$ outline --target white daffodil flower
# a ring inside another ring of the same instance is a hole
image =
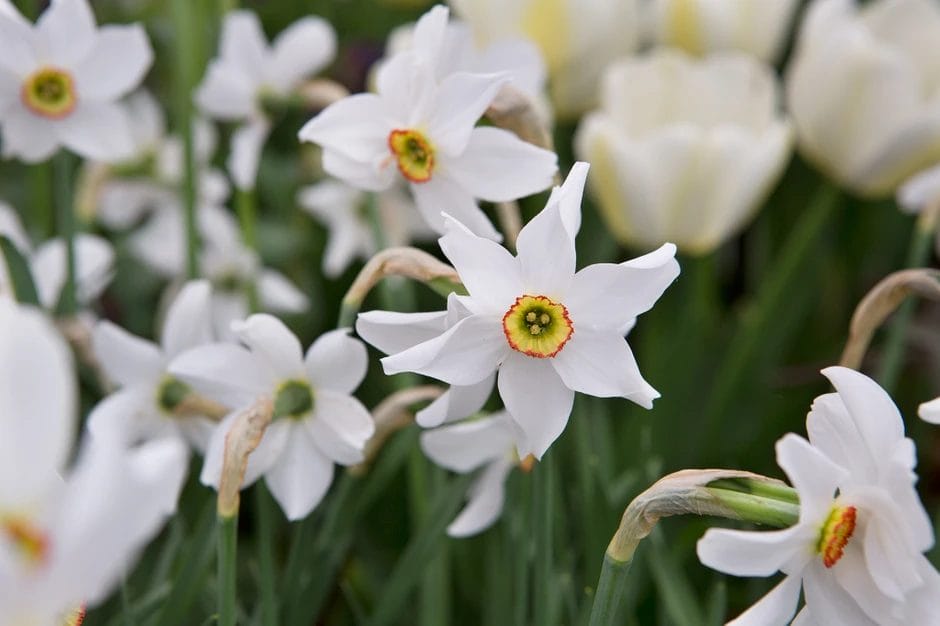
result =
[[[301,189],[297,196],[297,202],[300,207],[325,225],[329,232],[322,264],[324,275],[330,278],[338,278],[356,258],[367,260],[378,251],[375,240],[374,227],[368,214],[364,209],[368,199],[367,194],[338,180],[329,179]],[[400,186],[394,186],[376,196],[377,207],[382,231],[388,247],[403,246],[415,242],[430,241],[438,236],[419,217],[408,194]]]
[[[779,87],[772,69],[741,53],[718,53],[700,61],[677,51],[660,48],[647,56],[615,62],[605,72],[601,96],[602,108],[585,117],[574,139],[577,156],[592,163],[595,171],[590,184],[607,225],[621,243],[649,249],[671,240],[685,253],[707,254],[742,228],[751,219],[782,174],[790,157],[793,131],[789,122],[779,111]]]
[[[717,51],[739,50],[770,64],[777,61],[787,40],[795,13],[800,4],[799,0],[693,0],[650,0],[644,4],[644,20],[648,31],[647,37],[658,44],[679,48],[691,54],[702,55]]]
[[[77,415],[77,391],[70,350],[46,317],[0,296],[0,565],[0,624],[62,624],[81,615],[85,606],[92,606],[105,599],[147,541],[158,531],[175,502],[182,483],[185,448],[173,441],[156,442],[130,451],[93,442],[82,447],[73,466],[68,470]]]
[[[918,410],[919,417],[925,421],[935,424],[940,424],[940,398],[936,398],[936,399],[920,404]]]
[[[456,72],[491,73],[506,73],[510,78],[512,86],[529,96],[534,103],[542,106],[546,119],[550,119],[547,102],[543,102],[547,75],[545,65],[540,52],[531,40],[520,37],[512,37],[480,46],[469,25],[459,20],[449,20],[449,13],[446,7],[437,5],[423,15],[416,24],[398,27],[389,35],[386,45],[386,56],[390,58],[401,52],[413,50],[427,63],[434,68],[435,77],[439,81]]]
[[[179,189],[183,182],[185,168],[182,142],[179,137],[166,134],[164,114],[156,100],[147,92],[141,90],[127,100],[127,107],[131,114],[135,148],[128,164],[131,170],[146,169],[148,175],[108,178],[101,187],[95,209],[95,216],[109,229],[122,230],[137,224],[148,214],[164,210],[183,213]],[[229,197],[230,191],[227,178],[210,164],[217,146],[216,129],[204,119],[196,119],[193,123],[194,150],[197,179],[197,200],[199,204],[223,205]],[[132,236],[130,244],[133,251],[136,242]]]
[[[97,27],[88,0],[54,0],[33,26],[18,16],[0,13],[0,131],[3,137],[3,155],[31,162],[47,160],[61,145],[88,159],[103,161],[121,160],[131,153],[133,144],[128,115],[117,101],[139,85],[152,62],[153,54],[144,29],[139,25]]]
[[[514,200],[547,189],[556,170],[556,154],[522,141],[512,133],[499,128],[474,126],[506,81],[508,76],[457,72],[437,82],[433,68],[414,50],[391,57],[376,74],[377,94],[356,94],[330,105],[300,129],[299,138],[323,146],[323,167],[328,173],[357,188],[372,191],[385,191],[402,179],[408,182],[421,216],[438,232],[444,232],[444,221],[439,211],[445,209],[476,233],[494,240],[500,236],[476,203],[476,199],[497,202]]]
[[[109,321],[100,321],[94,329],[92,338],[95,354],[105,373],[120,389],[102,400],[91,412],[88,419],[88,429],[95,438],[113,440],[124,446],[166,437],[182,439],[199,452],[204,452],[215,422],[198,413],[180,413],[179,409],[191,392],[190,387],[167,372],[170,361],[185,350],[214,341],[210,310],[211,286],[206,280],[187,282],[167,311],[159,345],[131,334]]]
[[[67,279],[66,242],[59,238],[50,239],[33,249],[16,212],[12,207],[0,201],[0,234],[7,235],[28,263],[40,303],[47,310],[53,310],[58,303]],[[114,264],[114,250],[105,239],[94,235],[78,234],[75,241],[76,281],[76,296],[79,305],[86,306],[101,294],[113,278]],[[8,291],[10,280],[5,260],[0,255],[0,294]]]
[[[658,394],[643,378],[621,331],[635,317],[650,308],[678,274],[674,245],[668,244],[653,253],[624,263],[591,265],[576,273],[574,235],[580,223],[580,203],[588,166],[582,162],[575,166],[564,185],[554,190],[545,209],[524,227],[518,237],[516,258],[496,243],[475,235],[456,220],[450,219],[448,232],[440,240],[441,247],[456,269],[469,296],[450,296],[449,309],[459,317],[442,334],[381,360],[387,375],[411,370],[461,387],[480,383],[497,371],[498,390],[507,410],[525,437],[517,443],[520,455],[541,457],[566,426],[576,391],[602,397],[625,397],[649,409]],[[372,313],[371,318],[380,324],[396,314]]]
[[[483,468],[479,475],[469,488],[467,505],[447,527],[447,534],[453,537],[467,537],[484,531],[498,519],[502,511],[505,498],[505,482],[509,473],[518,462],[515,445],[515,425],[504,411],[484,418],[445,426],[421,433],[420,444],[423,451],[435,464],[458,473],[466,473]]]
[[[374,432],[374,423],[368,410],[351,394],[364,378],[368,366],[365,346],[342,329],[326,333],[315,341],[304,356],[299,342],[283,323],[269,315],[257,314],[240,323],[233,323],[233,330],[247,348],[233,344],[211,344],[184,353],[171,362],[170,371],[202,393],[228,406],[247,409],[261,395],[271,397],[274,408],[274,417],[259,445],[249,457],[242,486],[249,486],[262,475],[289,520],[302,519],[317,506],[331,484],[334,463],[352,465],[362,461],[364,445]],[[237,414],[237,410],[219,424],[211,438],[201,476],[202,483],[217,487],[221,472],[225,438]]]
[[[807,12],[786,80],[788,108],[796,127],[800,151],[826,173],[854,193],[875,197],[888,195],[913,174],[937,162],[940,149],[940,8],[934,0],[876,0],[859,7],[854,0],[815,0]]]
[[[788,576],[761,600],[730,623],[737,625],[787,624],[795,615],[802,585],[806,605],[796,622],[811,624],[930,624],[920,618],[940,612],[940,578],[921,553],[933,543],[931,525],[913,487],[914,444],[904,437],[901,417],[890,398],[873,380],[844,368],[829,368],[823,372],[833,381],[839,393],[817,397],[807,421],[811,442],[791,433],[777,442],[777,461],[799,494],[800,516],[797,524],[784,530],[767,532],[710,529],[698,543],[698,556],[707,566],[738,576],[769,576],[780,570]]]
[[[634,53],[639,45],[640,25],[639,1],[635,0],[557,0],[547,4],[542,0],[449,0],[456,14],[469,24],[476,40],[486,45],[493,45],[508,39],[527,38],[533,41],[541,51],[549,73],[549,92],[558,117],[573,119],[596,104],[599,79],[604,68],[613,60]]]
[[[238,189],[253,189],[262,148],[270,130],[271,123],[264,112],[263,101],[267,98],[286,98],[308,77],[321,70],[332,61],[336,52],[336,35],[329,23],[319,17],[305,17],[288,27],[269,46],[258,17],[250,11],[240,10],[226,14],[222,29],[219,57],[211,61],[206,74],[196,93],[196,103],[205,114],[215,119],[242,123],[232,136],[232,149],[227,166]]]

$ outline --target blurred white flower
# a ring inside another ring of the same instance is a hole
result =
[[[204,451],[215,422],[198,413],[180,413],[179,409],[192,391],[188,386],[167,372],[168,363],[183,351],[213,341],[212,322],[210,312],[210,285],[206,280],[188,282],[181,290],[167,312],[159,345],[131,334],[109,321],[100,321],[93,330],[93,347],[97,358],[108,378],[121,388],[100,401],[91,412],[88,419],[88,429],[94,437],[129,447],[150,440],[169,437],[183,440],[200,452]]]
[[[673,240],[684,253],[700,254],[708,253],[748,223],[781,175],[791,153],[792,128],[779,110],[778,80],[769,67],[741,53],[719,53],[698,61],[678,51],[661,49],[643,57],[622,60],[609,66],[604,76],[600,110],[586,115],[575,137],[576,156],[593,164],[591,186],[610,231],[620,242],[648,249]]]
[[[176,135],[167,135],[163,111],[150,93],[140,91],[128,98],[126,105],[131,114],[135,148],[126,165],[133,174],[127,177],[121,175],[121,169],[114,173],[102,184],[95,208],[96,217],[110,229],[125,229],[139,222],[146,214],[162,210],[182,212],[180,190],[184,176],[183,142]],[[204,119],[198,118],[193,121],[194,148],[197,185],[197,203],[221,206],[228,198],[230,191],[228,182],[224,175],[210,164],[216,150],[217,138],[215,128]]]
[[[273,400],[274,417],[257,448],[250,454],[242,486],[249,486],[262,475],[287,517],[292,520],[303,518],[319,503],[331,483],[334,463],[351,465],[362,462],[364,445],[373,434],[374,424],[370,412],[351,394],[364,378],[368,366],[365,346],[342,329],[326,333],[313,343],[304,357],[299,341],[279,320],[269,315],[258,314],[232,326],[243,346],[232,344],[210,344],[183,353],[170,364],[170,371],[209,397],[234,408],[248,408],[259,396],[266,395]],[[237,414],[236,410],[213,431],[201,476],[202,483],[217,487],[221,472],[225,438]]]
[[[415,24],[398,27],[387,37],[386,56],[390,58],[399,53],[412,50],[434,69],[435,78],[439,81],[456,72],[489,73],[506,73],[510,78],[510,84],[524,93],[537,105],[541,106],[546,119],[550,119],[547,102],[543,102],[546,83],[546,68],[540,52],[531,40],[520,37],[512,37],[492,42],[481,46],[475,39],[469,25],[459,20],[448,20],[449,14],[445,7],[437,6],[430,10]]]
[[[339,180],[329,179],[301,189],[298,194],[297,201],[301,208],[324,224],[329,232],[322,265],[324,276],[337,279],[356,258],[366,260],[378,251],[375,241],[374,227],[365,208],[369,200],[367,193],[349,186]],[[429,241],[438,237],[418,215],[413,203],[407,193],[399,186],[394,186],[375,196],[382,233],[388,247],[403,246],[415,242]]]
[[[67,279],[66,243],[60,238],[51,239],[33,248],[14,209],[0,201],[0,234],[6,235],[27,260],[40,303],[45,309],[52,311],[57,306]],[[76,297],[79,305],[86,306],[101,294],[113,278],[114,264],[114,251],[110,244],[101,237],[80,233],[75,237]],[[4,259],[0,255],[0,295],[10,289],[10,279]]]
[[[801,623],[836,624],[929,624],[919,616],[939,614],[938,576],[921,553],[933,544],[932,528],[913,486],[914,443],[904,437],[902,419],[890,398],[873,380],[843,367],[824,370],[839,392],[818,397],[806,422],[812,443],[792,433],[777,441],[777,459],[799,494],[800,514],[797,524],[784,530],[768,532],[710,529],[698,543],[699,558],[708,566],[738,576],[769,576],[780,570],[788,576],[756,604],[730,623],[734,624],[787,624],[795,613],[802,585],[806,607],[797,619]]]
[[[238,189],[254,189],[261,149],[269,132],[271,123],[264,112],[263,104],[264,98],[286,98],[308,77],[322,69],[332,61],[336,51],[336,35],[329,23],[318,17],[304,17],[287,28],[269,45],[257,16],[250,11],[240,10],[227,14],[222,29],[219,57],[211,61],[206,74],[196,93],[196,103],[205,114],[216,119],[242,123],[232,136],[232,147],[227,166]]]
[[[264,266],[257,253],[244,245],[240,229],[231,214],[225,210],[206,207],[199,214],[200,228],[204,238],[199,263],[202,274],[213,283],[212,304],[213,325],[219,338],[231,338],[231,322],[243,320],[251,313],[248,295],[249,286],[253,286],[258,298],[258,304],[262,310],[280,313],[301,313],[309,308],[309,299],[282,273]]]
[[[323,167],[328,173],[362,190],[384,191],[403,178],[409,184],[419,211],[431,227],[442,233],[444,225],[440,212],[445,209],[479,235],[498,240],[499,235],[476,203],[476,198],[494,202],[514,200],[547,189],[557,168],[555,154],[522,141],[512,133],[495,127],[474,127],[509,76],[456,72],[437,82],[432,65],[419,52],[431,45],[415,40],[415,49],[392,57],[378,70],[376,78],[377,94],[356,94],[332,104],[302,127],[299,138],[323,146]],[[433,29],[423,29],[424,33],[433,34]]]
[[[482,468],[481,472],[469,488],[467,505],[447,527],[447,534],[453,537],[466,537],[484,531],[498,519],[502,511],[505,498],[505,481],[518,459],[516,454],[514,424],[504,411],[479,419],[445,426],[421,433],[420,444],[423,451],[435,464],[459,473],[466,473]]]
[[[925,421],[935,424],[940,424],[940,398],[936,398],[936,399],[920,404],[918,410],[918,415]]]
[[[145,543],[157,532],[174,505],[182,483],[185,449],[175,441],[151,443],[131,451],[92,442],[83,446],[73,467],[67,469],[77,417],[77,392],[70,351],[51,323],[38,312],[21,307],[0,295],[0,564],[0,624],[58,624],[85,604],[92,606],[105,599]]]
[[[129,155],[133,148],[128,113],[116,102],[139,85],[152,62],[153,54],[144,29],[139,25],[97,27],[88,0],[54,0],[33,26],[17,15],[11,17],[8,11],[0,12],[0,128],[3,138],[3,155],[31,162],[47,160],[61,145],[86,158],[103,161],[119,160]]]
[[[449,0],[455,11],[470,26],[476,40],[484,45],[493,45],[508,39],[529,38],[539,47],[549,73],[549,91],[556,112],[560,118],[575,118],[596,104],[598,84],[602,71],[613,59],[632,54],[638,46],[640,31],[639,3],[635,0],[557,0],[549,3],[539,0]]]
[[[794,16],[800,4],[799,0],[648,0],[644,6],[644,17],[649,39],[658,44],[680,48],[691,54],[703,55],[716,51],[739,50],[766,62],[773,63],[778,59],[786,42]]]
[[[588,164],[576,164],[564,185],[555,189],[544,210],[523,228],[518,239],[516,257],[494,242],[476,235],[452,218],[447,233],[439,240],[442,250],[455,267],[469,295],[450,297],[448,306],[459,318],[439,335],[381,360],[387,375],[410,370],[458,386],[476,385],[497,371],[498,390],[511,417],[520,428],[519,453],[540,458],[566,426],[576,391],[602,397],[625,397],[648,408],[659,394],[643,379],[621,329],[637,315],[649,309],[678,274],[674,245],[668,244],[653,253],[618,265],[597,263],[576,273],[574,235],[580,223],[580,202]],[[385,313],[374,312],[371,319],[381,325]]]
[[[796,127],[800,150],[807,158],[849,190],[865,196],[882,196],[892,193],[906,178],[940,160],[940,6],[933,0],[876,0],[859,8],[853,0],[816,0],[810,7],[803,23],[796,51],[787,74],[787,101]]]

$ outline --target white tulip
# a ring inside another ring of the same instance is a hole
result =
[[[587,116],[574,139],[577,157],[592,163],[595,172],[590,184],[611,232],[621,242],[651,249],[667,241],[675,242],[683,252],[701,254],[709,252],[746,224],[779,178],[789,158],[792,140],[791,126],[778,110],[778,85],[770,68],[742,53],[720,53],[699,61],[680,52],[662,49],[642,58],[626,59],[610,66],[604,75],[601,109]]]
[[[793,17],[799,4],[798,0],[652,0],[646,4],[645,18],[649,36],[656,43],[680,48],[690,53],[700,55],[716,51],[737,50],[745,52],[767,62],[774,62],[779,56],[785,43]]]
[[[811,161],[846,188],[861,195],[875,197],[887,195],[911,175],[940,160],[940,6],[933,0],[878,0],[859,8],[853,0],[817,0],[810,8],[802,27],[796,52],[787,77],[787,101],[796,127],[800,151]]]
[[[455,12],[470,25],[478,42],[489,44],[520,37],[530,38],[541,51],[548,69],[550,94],[558,117],[573,118],[587,110],[596,102],[598,81],[603,70],[611,60],[634,52],[639,44],[640,24],[637,0],[553,0],[549,2],[538,0],[450,0]]]

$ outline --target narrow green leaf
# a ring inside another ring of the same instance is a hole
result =
[[[388,582],[377,600],[370,624],[376,626],[393,623],[399,617],[411,591],[424,573],[425,565],[434,555],[435,550],[443,539],[446,526],[450,523],[463,503],[469,483],[474,477],[472,473],[453,478],[449,484],[438,492],[430,507],[424,524],[416,530],[393,570],[387,578]]]
[[[14,295],[19,303],[38,306],[39,300],[34,281],[27,261],[13,243],[6,235],[0,234],[0,246],[6,265]]]

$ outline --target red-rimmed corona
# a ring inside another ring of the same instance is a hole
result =
[[[519,297],[502,318],[503,330],[510,347],[514,350],[535,358],[548,358],[556,356],[570,339],[575,330],[565,306],[541,295],[524,295]]]

